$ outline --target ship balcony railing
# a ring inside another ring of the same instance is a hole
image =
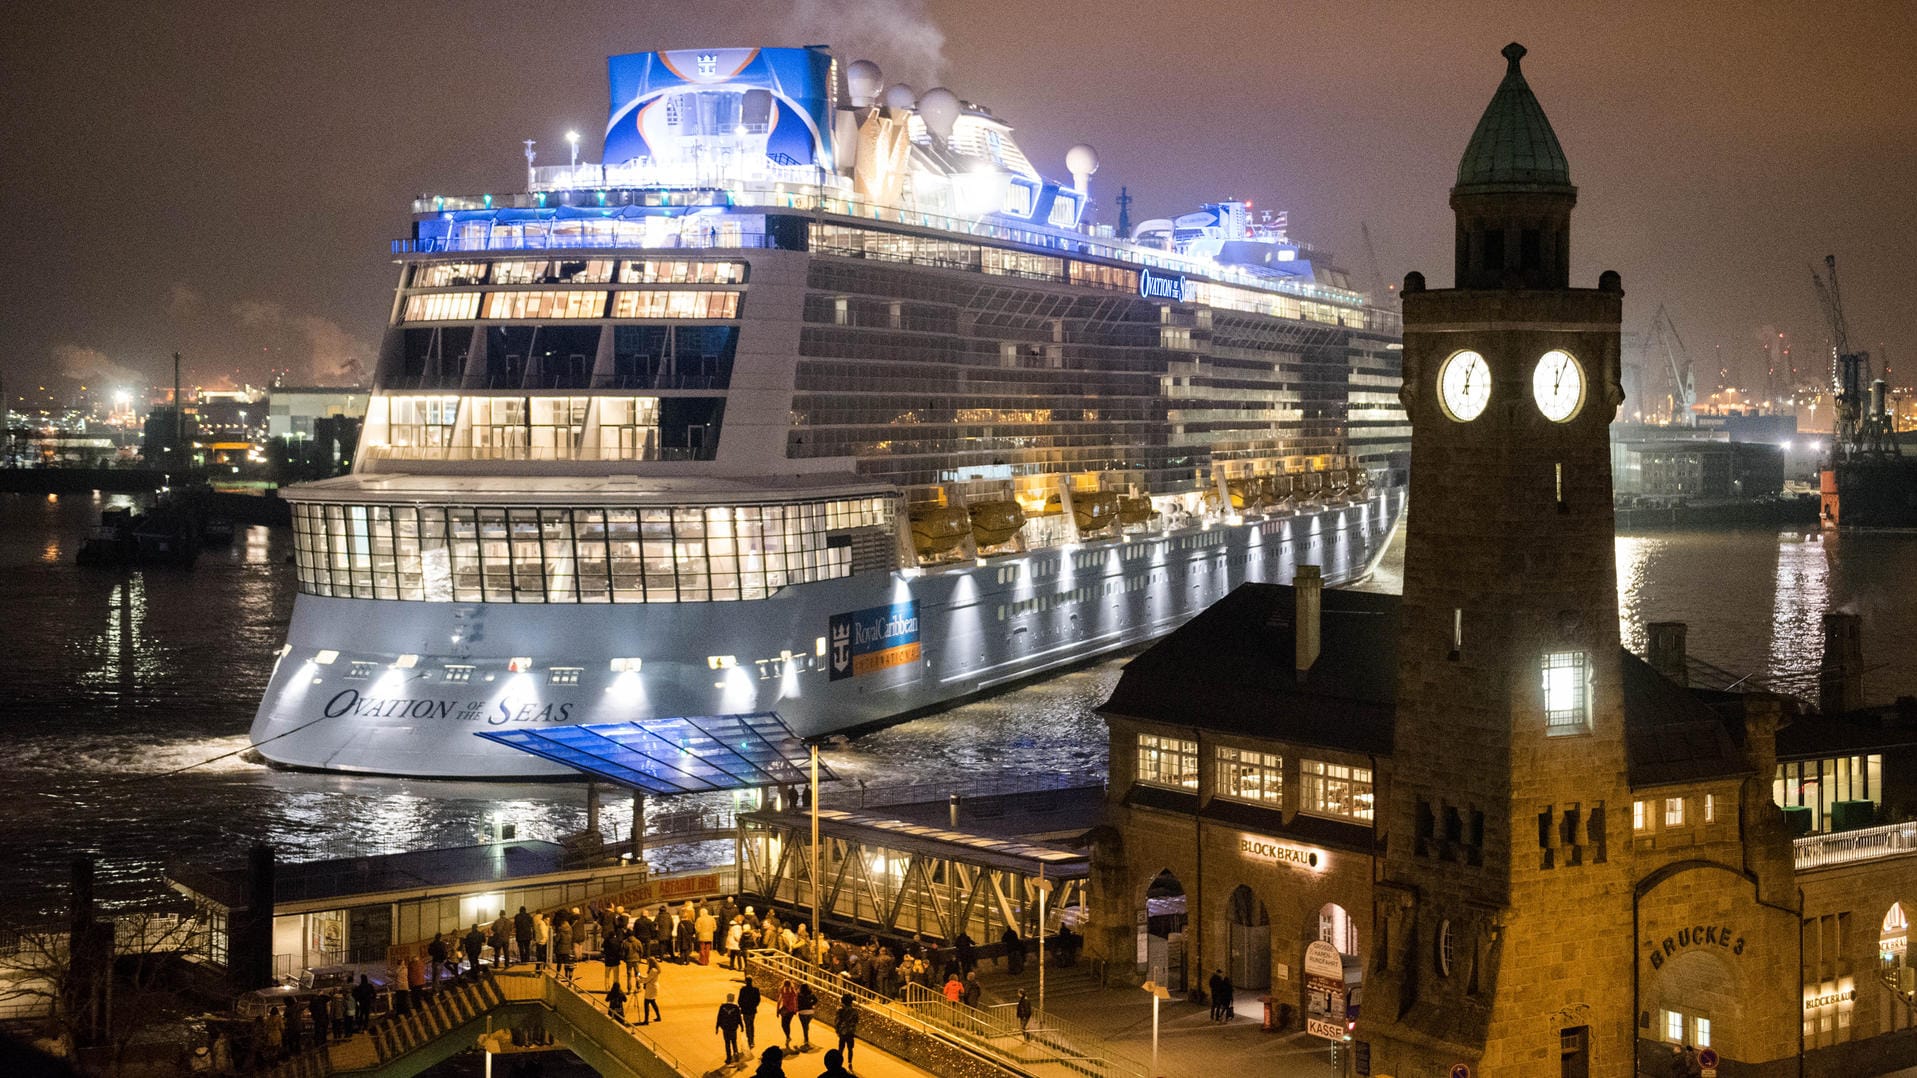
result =
[[[1797,871],[1838,866],[1917,853],[1917,820],[1874,827],[1801,837],[1794,840],[1794,861]]]

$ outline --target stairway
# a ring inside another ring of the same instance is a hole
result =
[[[394,1013],[375,1021],[370,1032],[378,1060],[382,1064],[414,1050],[481,1016],[506,1002],[504,995],[492,974],[484,973],[476,980],[464,980],[441,986],[440,990],[404,1014]]]

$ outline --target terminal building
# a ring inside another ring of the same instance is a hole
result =
[[[1855,621],[1833,617],[1823,706],[1692,676],[1681,625],[1654,625],[1648,661],[1620,645],[1608,428],[1618,409],[1622,281],[1607,271],[1592,289],[1569,285],[1569,215],[1576,198],[1565,156],[1518,66],[1524,49],[1510,45],[1505,76],[1466,149],[1450,199],[1457,214],[1455,288],[1431,289],[1417,273],[1405,279],[1404,402],[1412,421],[1412,488],[1402,597],[1324,590],[1305,566],[1293,586],[1245,585],[1130,663],[1105,709],[1112,733],[1107,821],[1095,832],[1089,953],[1176,992],[1218,971],[1306,1019],[1307,1029],[1350,1044],[1345,1073],[1365,1076],[1612,1077],[1665,1073],[1681,1045],[1710,1050],[1721,1076],[1873,1075],[1916,1062],[1905,913],[1917,899],[1917,824],[1896,824],[1911,774],[1899,709],[1864,710],[1855,691]],[[1342,977],[1326,977],[1321,946],[1342,955]]]

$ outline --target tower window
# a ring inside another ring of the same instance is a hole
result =
[[[1582,733],[1589,729],[1590,691],[1588,665],[1583,651],[1549,653],[1542,659],[1542,683],[1548,732],[1554,734]]]

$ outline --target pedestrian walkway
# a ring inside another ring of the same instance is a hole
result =
[[[715,1028],[717,1012],[727,993],[737,993],[743,984],[743,974],[728,970],[717,961],[712,965],[662,963],[658,994],[661,1019],[645,1026],[631,1026],[629,1032],[642,1043],[662,1049],[666,1057],[677,1060],[685,1074],[709,1076],[751,1075],[758,1065],[759,1051],[748,1051],[740,1062],[725,1066],[723,1042]],[[853,1071],[862,1078],[919,1078],[931,1074],[860,1039],[856,1047]],[[823,1051],[837,1046],[837,1037],[829,1023],[813,1021],[812,1049],[786,1058],[783,1067],[788,1078],[813,1078],[824,1070]],[[766,997],[756,1016],[756,1048],[784,1045],[776,1012],[777,984],[765,985],[754,982]],[[581,961],[575,968],[575,983],[604,1009],[604,966],[596,961]],[[633,993],[632,1014],[642,1014],[642,993]],[[799,1050],[800,1025],[796,1018],[793,1024],[794,1049]]]

